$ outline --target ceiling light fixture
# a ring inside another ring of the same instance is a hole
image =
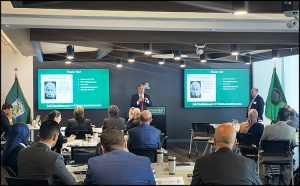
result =
[[[118,61],[116,66],[117,68],[121,68],[123,66],[122,63],[122,59],[118,59],[120,60]]]
[[[164,65],[165,63],[165,59],[160,59],[162,60],[159,60],[158,64],[160,65]]]
[[[68,60],[67,61],[66,59],[65,64],[71,64],[72,62]]]
[[[131,63],[135,62],[134,53],[132,52],[128,52],[128,62]]]
[[[246,55],[245,54],[244,59],[246,65],[250,65],[252,62],[252,57],[250,55]]]
[[[180,67],[182,68],[186,67],[186,63],[185,60],[180,60]]]
[[[67,48],[67,59],[74,59],[74,46],[70,45],[68,45]]]
[[[239,54],[239,45],[237,44],[232,44],[231,47],[231,55],[235,55],[235,56]]]
[[[150,43],[145,43],[144,46],[144,54],[147,55],[151,55],[152,53],[152,44]]]
[[[244,15],[248,13],[248,1],[232,1],[232,7],[234,16],[235,15]]]
[[[174,60],[181,60],[181,51],[177,50],[179,51],[173,51],[174,56]]]
[[[201,56],[200,54],[200,62],[202,63],[206,63],[207,61],[207,55],[206,54],[202,54]]]
[[[279,51],[277,50],[272,50],[272,59],[274,60],[278,60],[279,58]]]

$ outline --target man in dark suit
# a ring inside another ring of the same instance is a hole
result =
[[[258,89],[256,88],[252,88],[251,91],[251,100],[248,107],[247,114],[247,119],[248,117],[248,112],[250,109],[254,109],[257,110],[258,114],[258,119],[262,121],[263,119],[264,105],[264,101],[262,97],[258,94]]]
[[[231,150],[236,143],[236,132],[232,125],[221,124],[223,125],[218,126],[215,132],[214,141],[216,152],[203,157],[197,160],[194,168],[192,180],[191,185],[260,185],[262,184],[256,171],[256,163],[252,160],[236,153]]]
[[[130,106],[132,107],[136,107],[140,109],[142,111],[147,109],[147,107],[151,107],[152,105],[151,98],[150,100],[150,95],[144,93],[145,89],[144,90],[144,86],[143,84],[139,84],[138,87],[138,93],[132,95],[131,100]]]
[[[140,120],[140,124],[139,126],[129,130],[128,133],[129,135],[128,148],[136,149],[145,148],[160,148],[161,146],[160,139],[160,135],[161,131],[149,125],[152,121],[152,115],[150,111],[146,110],[145,110],[141,113]]]
[[[119,110],[117,106],[115,105],[110,105],[110,107],[108,109],[108,115],[109,117],[104,119],[103,124],[103,130],[107,128],[114,128],[120,130],[124,130],[125,128],[125,119],[121,117],[119,117]]]
[[[18,156],[18,172],[19,177],[23,178],[42,179],[48,179],[51,184],[61,184],[61,183],[69,185],[75,185],[75,179],[68,171],[65,166],[63,156],[51,150],[51,146],[52,147],[56,144],[59,134],[59,126],[56,122],[52,120],[48,120],[43,122],[40,128],[39,133],[40,141],[36,143],[32,146],[21,150]],[[60,180],[53,180],[55,175]]]
[[[126,148],[126,141],[124,140],[124,136],[122,132],[114,129],[109,128],[105,129],[101,135],[101,146],[104,152],[103,155],[94,157],[89,159],[88,164],[88,171],[85,181],[87,185],[97,184],[95,185],[155,185],[155,181],[153,173],[150,166],[151,162],[150,162],[149,158],[135,155],[129,152]]]
[[[8,103],[4,103],[2,106],[1,117],[1,136],[4,132],[4,137],[6,137],[11,126],[9,120],[7,116],[11,114],[13,109],[13,106],[12,105]]]

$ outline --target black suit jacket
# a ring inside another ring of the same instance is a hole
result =
[[[252,103],[250,107],[250,109],[253,109],[257,110],[258,114],[258,118],[261,120],[263,120],[264,105],[264,101],[262,97],[259,95],[258,94]],[[248,116],[248,110],[247,112],[247,118]],[[251,103],[250,101],[249,105]]]
[[[5,112],[3,111],[1,111],[1,135],[4,131],[5,132],[5,136],[6,136],[10,128],[10,126],[11,126],[7,116]]]
[[[250,159],[240,155],[234,152],[228,148],[223,148],[218,150],[218,151],[203,157],[197,160],[194,168],[192,181],[190,185],[261,185],[262,183],[256,171],[256,165],[254,161]]]
[[[131,98],[131,102],[130,105],[131,107],[135,107],[141,109],[141,104],[137,105],[137,101],[139,100],[139,94],[137,93],[135,94],[133,94]],[[144,94],[144,99],[145,101],[145,98],[148,98],[149,102],[150,103],[147,103],[144,101],[144,110],[148,109],[147,108],[147,107],[151,107],[152,106],[152,102],[150,98],[150,95],[146,94]]]
[[[20,144],[14,149],[13,149],[7,158],[8,159],[3,159],[3,161],[2,165],[5,166],[9,167],[18,175],[17,163],[18,159],[18,155],[21,149],[22,149],[26,148]]]
[[[93,130],[91,125],[91,121],[88,119],[80,117],[76,118],[73,118],[68,120],[67,126],[65,132],[65,136],[68,137],[72,134],[76,135],[78,131],[87,131],[91,134],[93,134]],[[83,139],[86,137],[82,136],[78,136],[77,134],[76,139]]]
[[[103,124],[103,128],[102,128],[103,130],[107,128],[115,128],[119,130],[124,130],[125,128],[125,119],[121,117],[117,116],[109,116],[109,117],[104,119]]]

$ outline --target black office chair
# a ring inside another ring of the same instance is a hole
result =
[[[196,141],[197,142],[205,142],[207,143],[211,138],[208,133],[208,128],[210,128],[209,125],[210,127],[209,123],[192,123],[191,136],[190,140],[190,144],[189,153],[188,154],[190,159],[192,147],[192,142],[195,142],[196,154],[196,156],[198,152],[197,147]]]
[[[157,161],[156,157],[157,149],[158,148],[143,148],[135,149],[129,148],[129,151],[134,154],[136,155],[149,157],[151,162],[152,163],[156,163]]]
[[[96,151],[97,153],[96,147],[92,146],[90,147],[84,146],[86,147],[71,147],[71,157],[73,161],[74,159],[74,164],[85,164],[87,163],[89,158],[96,156]]]
[[[166,143],[166,139],[167,141],[168,136],[163,133],[161,133],[160,136],[161,147],[165,149],[167,148]]]
[[[13,177],[17,177],[17,175],[10,167],[4,166],[5,169],[9,175],[9,176]]]
[[[280,165],[278,166],[290,165],[291,167],[291,177],[292,185],[294,185],[293,168],[293,153],[291,147],[290,141],[288,140],[261,140],[261,149],[258,154],[259,156],[258,158],[259,164],[266,165]],[[280,168],[279,182],[284,182],[283,179],[283,175],[281,174],[281,170]],[[271,172],[271,177],[274,178],[274,175],[272,171],[272,168],[270,168]],[[266,178],[268,176],[266,175],[262,175]],[[291,184],[289,183],[284,183],[287,184]],[[260,174],[260,169],[259,172]],[[264,173],[267,174],[269,173]]]
[[[237,147],[238,148],[240,153],[244,156],[254,160],[256,162],[257,162],[258,154],[258,149],[254,143],[254,135],[251,133],[237,133],[236,137],[237,139],[238,144]]]
[[[30,179],[26,178],[10,177],[5,177],[6,181],[8,185],[50,185],[49,180],[45,179]]]

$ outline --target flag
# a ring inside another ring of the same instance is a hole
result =
[[[273,73],[272,76],[271,83],[269,88],[268,95],[266,102],[266,107],[265,116],[274,122],[278,121],[277,120],[277,118],[278,110],[284,106],[287,102],[283,91],[278,77],[276,72],[276,68],[274,67]]]
[[[18,80],[17,76],[16,74],[14,83],[9,92],[7,96],[5,101],[13,106],[12,119],[14,123],[19,122],[23,122],[27,124],[30,124],[31,122],[31,110],[23,94]]]

